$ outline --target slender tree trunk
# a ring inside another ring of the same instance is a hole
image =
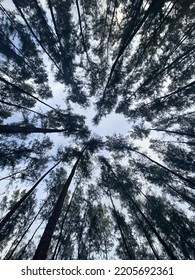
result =
[[[69,211],[74,197],[76,193],[77,187],[79,186],[80,182],[79,182],[75,188],[74,192],[73,193],[70,201],[66,210],[66,212],[62,221],[62,223],[60,229],[60,234],[59,234],[57,242],[51,259],[54,260],[56,255],[57,255],[57,251],[61,240],[62,238],[62,233],[64,224],[66,220],[67,215]]]
[[[183,241],[185,243],[194,250],[194,246],[186,240],[186,238],[179,232],[175,226],[173,226],[173,224],[164,217],[162,213],[159,213],[163,220],[178,234]],[[188,199],[187,203],[188,201],[188,204],[190,200],[190,203],[191,201],[190,206],[192,202],[194,205],[194,201],[193,199],[178,191],[165,182],[165,184],[175,191],[182,196],[182,197],[186,202],[187,197]],[[138,186],[137,188],[140,192],[146,199],[150,204],[151,205],[156,209],[157,212],[158,210],[158,208],[156,206],[147,195],[146,196]],[[185,197],[186,199],[184,199]]]
[[[44,218],[39,225],[37,227],[33,233],[27,244],[25,245],[17,259],[21,259],[21,258],[23,255],[26,249],[29,245],[33,239],[36,233],[42,225],[44,221]]]
[[[86,54],[86,55],[88,62],[91,62],[91,59],[89,57],[86,44],[85,45],[85,40],[83,31],[82,26],[81,15],[79,5],[78,0],[76,0],[77,14],[78,12],[79,23],[80,31],[82,39],[83,47]]]
[[[151,230],[155,235],[161,244],[164,248],[168,255],[171,259],[177,259],[176,255],[174,254],[172,250],[167,243],[166,243],[158,232],[150,221],[142,211],[138,205],[133,199],[129,193],[126,188],[125,189],[122,183],[120,183],[120,178],[118,178],[118,177],[112,169],[112,168],[108,162],[107,165],[108,169],[109,168],[119,184],[121,185],[121,187],[126,194],[127,194],[129,199],[131,203],[135,208],[141,215],[143,219],[148,225]]]
[[[49,8],[53,23],[56,35],[57,35],[58,40],[60,48],[61,55],[64,56],[64,51],[61,41],[60,34],[59,34],[57,25],[54,14],[53,10],[53,6],[52,5],[51,0],[48,0],[48,4]]]
[[[181,198],[195,208],[195,199],[193,199],[193,198],[178,190],[167,183],[165,183],[167,186],[175,192],[181,197],[183,197]]]
[[[113,208],[114,214],[118,228],[120,232],[123,244],[124,244],[124,247],[128,256],[129,260],[135,259],[135,257],[133,257],[128,247],[123,231],[120,224],[118,220],[118,214],[113,201],[110,191],[109,192],[109,197]]]
[[[1,81],[9,86],[10,86],[15,90],[19,92],[21,92],[29,96],[39,102],[53,110],[59,114],[64,115],[58,111],[58,110],[46,103],[41,100],[35,96],[33,95],[29,92],[14,84],[8,81],[2,77],[0,75],[0,81]]]
[[[27,168],[20,170],[9,175],[4,177],[0,178],[0,181],[10,178],[13,178],[15,175],[20,174],[25,171],[27,171]]]
[[[195,50],[195,46],[192,46],[191,48],[182,54],[178,56],[175,60],[166,66],[162,69],[156,72],[154,72],[154,75],[150,77],[138,87],[138,89],[133,93],[135,94],[141,89],[145,86],[149,84],[152,80],[156,79],[158,76],[162,74],[168,70],[168,71],[175,67],[177,65],[188,56],[194,52]]]
[[[116,9],[116,5],[118,1],[116,0],[115,0],[114,5],[114,9],[113,9],[111,22],[109,28],[108,36],[107,43],[107,61],[108,59],[108,55],[109,41],[111,36],[112,28],[113,23]],[[109,4],[109,9],[110,7],[110,2]],[[107,18],[107,13],[106,16]]]
[[[60,68],[55,61],[51,56],[47,50],[43,45],[39,39],[36,35],[34,31],[33,30],[25,17],[24,13],[23,13],[21,8],[20,8],[18,4],[20,2],[17,0],[13,0],[13,2],[16,7],[16,8],[20,14],[22,18],[25,22],[29,30],[38,43],[44,51],[54,64],[59,71],[62,72]]]
[[[182,87],[181,87],[174,91],[170,93],[163,96],[161,96],[150,102],[144,104],[139,107],[139,109],[146,107],[144,106],[149,106],[156,103],[156,102],[160,100],[161,103],[165,102],[166,100],[175,95],[178,93],[179,93],[185,90],[190,87],[193,87],[195,85],[195,81],[192,81],[192,82]],[[193,94],[193,89],[191,93]]]
[[[139,207],[135,201],[130,197],[130,196],[129,194],[129,198],[132,204],[141,215],[143,219],[148,225],[153,233],[154,233],[161,244],[164,248],[168,255],[172,260],[176,260],[177,258],[175,254],[174,254],[172,250],[169,246],[161,236],[149,220]]]
[[[164,169],[170,173],[176,176],[182,180],[183,181],[187,182],[191,187],[192,188],[194,189],[195,187],[195,183],[189,179],[185,177],[170,169],[152,159],[144,154],[138,151],[131,149],[129,149],[129,150],[134,152],[146,158],[157,165]]]
[[[162,218],[173,230],[181,239],[186,244],[193,250],[195,250],[195,248],[187,239],[186,241],[186,237],[181,234],[174,225],[163,216],[163,213],[159,213]],[[158,211],[158,207],[156,207],[156,205],[152,202],[151,201],[148,197],[144,195],[149,203],[151,204],[149,205],[152,205],[156,211]],[[189,259],[189,256],[188,257]]]
[[[152,241],[148,232],[147,229],[146,230],[142,222],[138,216],[135,210],[134,212],[137,219],[138,223],[140,226],[143,232],[144,233],[150,247],[154,255],[157,260],[160,260],[160,257],[157,252],[154,246],[153,245]]]
[[[187,133],[180,131],[169,130],[161,129],[155,128],[157,129],[147,129],[150,131],[155,131],[164,132],[172,134],[183,135],[181,136],[195,137],[195,134],[191,133]]]
[[[39,115],[44,118],[48,118],[49,117],[45,115],[41,113],[40,113],[28,108],[21,105],[19,105],[8,102],[1,100],[0,99],[0,103],[1,103],[14,107],[21,109],[23,109],[34,113],[38,115]]]
[[[75,172],[80,160],[83,156],[84,152],[87,148],[87,145],[81,152],[81,153],[74,165],[70,174],[65,184],[64,185],[55,205],[52,213],[49,219],[45,229],[39,243],[35,253],[33,259],[36,260],[46,259],[50,243],[57,223],[63,206],[64,200],[67,194],[68,189],[74,176]]]
[[[134,66],[134,68],[132,74],[136,71],[134,70],[137,69],[138,64],[139,66],[140,61],[142,61],[146,51],[147,51],[148,46],[149,46],[152,41],[156,36],[161,27],[164,23],[175,6],[177,1],[177,0],[172,4],[172,6],[171,7],[165,15],[159,26],[155,29],[154,30],[153,35],[152,35],[143,49],[142,54],[141,52],[140,58],[139,56]],[[127,100],[131,100],[132,97],[136,95],[135,94],[133,91],[133,94],[130,95],[127,99]],[[166,35],[162,40],[161,43],[166,39]],[[170,4],[169,4],[167,9],[168,9]],[[156,52],[158,48],[157,46],[156,50]]]
[[[117,56],[111,68],[111,69],[105,88],[103,94],[101,103],[103,103],[103,101],[105,97],[106,91],[109,85],[113,74],[117,64],[119,60],[123,54],[127,47],[133,39],[145,21],[156,4],[156,0],[153,0],[145,14],[139,23],[133,26],[134,27],[135,27],[133,31],[133,27],[130,34],[129,35],[129,36],[125,42],[121,47]],[[137,19],[134,19],[134,23],[136,20]],[[140,1],[140,3],[144,2],[142,1]],[[141,5],[140,4],[140,9],[141,7]]]
[[[2,229],[4,225],[8,222],[12,215],[18,210],[20,206],[30,195],[43,179],[58,165],[61,161],[62,160],[60,160],[42,176],[28,192],[17,202],[16,203],[0,222],[0,230]]]
[[[0,134],[16,134],[21,133],[25,134],[36,133],[53,133],[60,132],[64,132],[67,130],[61,129],[51,129],[47,128],[31,127],[29,126],[25,127],[14,125],[0,125]]]
[[[185,144],[189,146],[195,146],[195,142],[189,141],[185,142],[187,141],[172,141],[166,140],[168,141],[162,141],[160,140],[161,143],[172,143],[181,144]]]
[[[82,227],[80,227],[78,235],[78,239],[77,244],[78,242],[77,256],[77,260],[81,260],[85,259],[83,257],[83,253],[85,245],[82,241],[83,233],[84,230],[86,226],[87,209],[87,207],[89,206],[86,206],[84,211],[84,215],[82,219]]]
[[[43,208],[47,202],[46,200],[45,202],[40,209],[31,222],[25,231],[21,236],[14,247],[6,258],[3,258],[8,260],[11,259],[16,250],[24,237],[28,232],[31,227],[39,215]]]
[[[29,67],[35,75],[37,74],[35,70],[31,65],[30,63],[29,65],[28,59],[20,50],[9,38],[3,30],[1,30],[1,32],[9,43],[9,44],[13,46],[13,49],[10,48],[10,49],[14,54],[14,55],[17,59],[18,60],[22,60],[25,65],[27,65],[28,69]],[[20,54],[18,54],[14,51],[17,50],[17,52]],[[7,17],[8,17],[6,13],[4,13]],[[17,29],[16,26],[15,28]],[[7,47],[9,46],[4,46]],[[10,18],[9,19],[10,21]]]

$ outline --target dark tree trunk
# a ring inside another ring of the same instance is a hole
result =
[[[0,100],[0,104],[1,103],[14,107],[21,109],[23,109],[34,113],[38,115],[39,115],[44,118],[49,118],[47,116],[41,113],[35,111],[29,108],[25,107],[21,105],[14,104],[10,102],[5,102],[7,101]]]
[[[60,160],[41,177],[29,191],[17,202],[16,203],[0,222],[0,230],[1,230],[3,226],[7,223],[13,214],[18,210],[20,206],[30,195],[33,191],[46,176],[49,173],[62,161]]]
[[[117,64],[122,56],[124,52],[135,36],[144,23],[151,12],[156,4],[156,0],[153,0],[145,14],[139,23],[132,26],[132,29],[127,38],[125,42],[121,47],[115,60],[111,68],[111,70],[105,87],[103,93],[100,104],[102,105],[104,101],[106,95],[107,89],[108,88],[112,77]],[[140,8],[141,6],[142,0],[141,2],[140,0]],[[136,18],[134,18],[134,22],[136,22]],[[101,108],[100,110],[100,116],[101,114]],[[137,11],[137,15],[138,17],[138,13]]]
[[[130,201],[132,206],[134,206],[136,211],[140,213],[143,219],[149,227],[151,230],[155,235],[161,244],[164,248],[170,258],[175,260],[177,259],[176,255],[175,255],[170,247],[163,239],[156,229],[150,221],[143,212],[138,205],[131,196],[131,195],[123,185],[124,184],[120,183],[120,178],[118,178],[118,177],[112,169],[108,162],[107,165],[109,169],[110,169],[117,181],[121,186],[122,190],[126,193]]]
[[[195,208],[195,200],[193,198],[186,194],[178,190],[174,187],[173,187],[167,183],[165,183],[168,187],[178,194],[181,198]]]
[[[20,8],[18,4],[20,2],[17,0],[13,0],[14,4],[16,7],[16,8],[20,14],[22,18],[26,24],[29,30],[38,43],[44,51],[54,64],[59,71],[61,72],[61,69],[60,68],[56,63],[50,54],[47,50],[43,45],[42,43],[37,36],[33,30],[25,17],[24,13],[23,13],[21,8]]]
[[[157,165],[164,169],[170,173],[181,179],[183,181],[187,182],[191,187],[192,188],[194,189],[195,187],[195,182],[194,182],[187,178],[168,168],[152,159],[144,154],[138,151],[131,149],[129,149],[129,150],[141,155],[142,156],[146,158]]]
[[[61,41],[60,34],[59,34],[57,25],[54,14],[53,10],[53,6],[52,5],[51,0],[48,0],[48,4],[52,19],[56,35],[57,35],[58,40],[60,48],[61,55],[64,56],[64,51]]]
[[[109,191],[109,195],[113,209],[115,218],[116,220],[117,225],[121,235],[122,241],[124,245],[124,247],[128,256],[129,260],[135,259],[135,257],[133,257],[131,252],[130,251],[127,244],[123,231],[120,224],[118,220],[118,214],[115,207],[112,197]]]
[[[153,131],[166,132],[167,133],[181,135],[182,136],[195,137],[195,134],[191,133],[188,133],[180,131],[169,130],[161,129],[155,128],[157,129],[149,129],[147,130]]]
[[[83,155],[84,151],[88,148],[86,146],[81,152],[81,153],[74,165],[70,174],[66,182],[63,187],[61,192],[55,205],[52,214],[49,219],[45,229],[39,243],[35,253],[33,259],[36,260],[46,259],[48,251],[52,236],[59,218],[67,192],[75,173],[78,164]]]
[[[85,40],[82,27],[81,15],[79,5],[78,0],[76,0],[77,14],[78,12],[79,23],[80,31],[82,39],[83,47],[86,54],[86,55],[88,62],[92,62],[91,61],[89,57],[86,44],[85,45]]]
[[[0,75],[0,81],[1,81],[9,86],[10,86],[17,92],[21,92],[29,96],[39,102],[53,110],[59,114],[64,115],[58,111],[58,110],[46,103],[41,100],[35,96],[33,95],[29,92],[23,89],[15,84],[12,83],[8,81],[2,77]]]
[[[168,70],[168,71],[172,69],[188,56],[195,51],[195,47],[193,45],[191,48],[182,54],[180,55],[172,62],[159,71],[155,72],[154,71],[154,75],[150,77],[138,87],[138,89],[134,92],[136,93],[145,86],[149,84],[152,80],[156,79],[158,76],[162,74]]]
[[[12,252],[8,252],[8,255],[4,259],[8,260],[12,258],[13,255],[17,249],[19,245],[23,239],[25,235],[26,235],[33,224],[41,212],[43,208],[47,202],[46,200],[45,202],[35,216],[27,228],[21,236],[14,247],[11,251]]]
[[[69,211],[74,197],[78,186],[79,184],[75,187],[75,189],[73,193],[70,201],[67,207],[66,212],[63,218],[60,228],[60,234],[59,234],[57,242],[55,248],[53,252],[51,260],[52,259],[53,261],[58,254],[57,251],[59,252],[59,245],[62,238],[62,233],[64,224],[66,220],[67,215]]]
[[[23,127],[15,125],[0,125],[0,134],[14,134],[21,133],[25,134],[36,133],[53,133],[60,132],[64,132],[67,130],[61,129],[51,129],[47,128],[31,127]]]
[[[154,255],[157,260],[160,260],[160,258],[154,246],[153,245],[152,241],[149,234],[147,230],[144,226],[142,222],[138,216],[135,210],[134,212],[137,219],[138,223],[140,226],[142,230],[145,235],[149,245]]]
[[[130,195],[129,194],[129,198],[132,204],[135,208],[141,215],[143,219],[148,225],[151,230],[155,235],[159,241],[160,243],[164,248],[169,257],[173,260],[176,260],[177,259],[176,255],[175,255],[170,247],[166,242],[161,236],[149,220],[139,207],[135,201],[130,197]]]

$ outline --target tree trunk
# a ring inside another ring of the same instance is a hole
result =
[[[167,133],[181,135],[182,136],[195,137],[195,134],[191,133],[186,133],[181,131],[167,130],[163,129],[159,129],[155,128],[157,129],[148,129],[149,131],[153,131],[166,132]]]
[[[74,165],[70,174],[66,182],[63,187],[61,192],[55,205],[52,213],[49,219],[44,231],[37,248],[35,253],[33,259],[36,260],[46,259],[49,247],[52,237],[54,231],[60,215],[67,192],[75,173],[78,164],[83,155],[84,151],[88,148],[86,146],[81,152],[81,153]]]
[[[164,248],[168,255],[172,260],[176,260],[177,258],[175,254],[174,254],[172,250],[169,246],[161,236],[149,220],[139,207],[135,201],[130,197],[130,196],[129,194],[129,198],[132,204],[141,215],[143,219],[147,223],[151,230],[155,235],[159,241],[160,243]]]
[[[76,4],[78,16],[79,22],[80,31],[82,39],[83,47],[86,54],[86,55],[88,62],[92,62],[91,61],[88,54],[87,47],[85,43],[85,40],[82,27],[82,23],[80,10],[78,0],[76,0]]]
[[[0,104],[1,103],[14,107],[21,109],[23,109],[34,113],[38,115],[39,115],[44,118],[48,118],[49,117],[45,115],[41,113],[40,113],[28,108],[21,105],[14,104],[10,102],[5,102],[7,101],[0,100]]]
[[[152,101],[151,101],[140,106],[139,109],[146,107],[144,106],[148,106],[148,107],[153,104],[154,104],[158,101],[160,100],[161,103],[162,101],[162,103],[166,101],[171,97],[177,94],[178,93],[179,93],[190,87],[195,85],[195,81],[194,81],[190,83],[182,87],[181,87],[174,91],[170,93],[163,96],[161,96]],[[193,89],[191,93],[193,94]]]
[[[63,228],[67,215],[69,211],[74,197],[78,186],[79,186],[80,182],[79,182],[75,188],[74,192],[73,193],[70,201],[68,205],[64,216],[60,227],[60,231],[56,245],[52,255],[52,258],[50,259],[54,260],[56,255],[57,255],[57,251],[59,247],[60,242],[62,238],[62,234]]]
[[[0,125],[0,134],[16,134],[21,133],[25,134],[36,133],[49,133],[64,132],[67,130],[63,129],[56,129],[42,128],[30,126],[25,127],[14,125]]]
[[[29,230],[37,218],[41,212],[43,208],[47,202],[46,200],[44,203],[33,219],[27,228],[21,236],[14,247],[11,251],[10,253],[9,251],[5,259],[7,260],[11,259],[16,250],[26,234],[27,234]]]
[[[57,36],[60,48],[61,55],[64,56],[64,51],[61,41],[60,35],[58,31],[57,22],[56,24],[55,16],[53,11],[53,7],[51,1],[52,0],[48,0],[48,5],[50,12],[54,27],[55,31],[55,32]]]
[[[156,79],[158,76],[162,74],[168,70],[168,71],[170,70],[178,64],[189,55],[194,52],[195,48],[193,45],[191,48],[182,54],[178,56],[175,60],[166,66],[162,69],[157,72],[154,72],[154,75],[150,77],[138,87],[138,89],[134,92],[136,93],[145,86],[149,84],[152,80]]]
[[[145,229],[143,224],[139,217],[138,216],[135,210],[134,212],[137,219],[138,223],[140,226],[142,230],[145,235],[149,245],[154,255],[157,260],[160,260],[160,258],[154,246],[153,245],[152,241],[148,232],[147,229]]]
[[[0,178],[0,181],[10,178],[13,178],[15,175],[23,173],[25,171],[27,171],[27,168],[20,170],[9,175],[4,177]]]
[[[28,246],[32,241],[35,235],[39,229],[42,225],[44,221],[44,218],[39,225],[37,227],[31,237],[26,244],[22,250],[20,254],[17,258],[18,260],[22,258],[23,254],[24,254],[26,249]]]
[[[181,197],[183,197],[181,198],[195,208],[195,200],[191,197],[182,192],[178,190],[174,187],[173,187],[167,183],[164,183],[175,192]]]
[[[44,51],[54,64],[59,71],[62,72],[60,68],[56,63],[50,54],[47,50],[43,45],[39,39],[36,35],[34,31],[33,30],[25,17],[25,16],[18,4],[20,2],[17,0],[18,1],[14,0],[13,1],[13,2],[16,7],[16,8],[20,14],[22,18],[26,24],[29,30],[38,43]]]
[[[120,232],[123,244],[129,258],[129,260],[135,259],[135,257],[132,257],[132,255],[128,247],[123,231],[118,220],[118,214],[115,207],[112,197],[109,191],[109,195],[110,199],[114,212],[114,214],[118,228]]]
[[[41,100],[35,96],[33,95],[29,92],[14,84],[8,81],[2,77],[0,75],[0,81],[1,81],[9,86],[10,86],[14,89],[19,92],[21,92],[29,96],[39,102],[53,110],[59,114],[63,115],[63,114],[53,107],[46,103]]]
[[[18,210],[20,206],[30,195],[33,191],[46,176],[49,173],[62,161],[60,160],[41,177],[29,191],[17,202],[16,203],[0,222],[0,230],[1,230],[3,226],[7,223],[13,214]]]
[[[120,178],[118,178],[118,177],[112,169],[108,162],[107,165],[112,172],[114,176],[117,180],[117,181],[121,186],[121,187],[123,190],[128,196],[131,203],[135,208],[141,215],[143,219],[147,223],[151,230],[155,235],[161,244],[164,248],[168,255],[171,259],[177,259],[177,258],[174,253],[173,253],[171,248],[169,246],[163,239],[155,228],[146,216],[142,211],[137,204],[133,199],[129,193],[126,188],[125,189],[122,183],[120,183]]]
[[[144,154],[138,151],[131,149],[129,149],[129,150],[141,155],[142,156],[146,158],[157,165],[164,169],[170,173],[176,176],[182,180],[183,181],[187,182],[191,187],[191,188],[195,189],[195,183],[189,179],[181,175],[165,166],[157,162]]]
[[[154,7],[156,3],[155,4],[156,0],[153,0],[146,12],[145,14],[139,23],[134,25],[134,31],[132,27],[132,29],[130,34],[126,41],[121,47],[115,60],[111,68],[111,70],[105,87],[103,93],[100,103],[100,107],[102,107],[102,105],[104,101],[106,94],[107,89],[109,85],[115,69],[118,62],[122,56],[124,52],[135,36],[141,27],[144,23],[147,18]],[[100,113],[96,114],[99,116],[97,117],[101,116],[101,108],[100,109]],[[136,22],[136,19],[134,19],[134,22]]]

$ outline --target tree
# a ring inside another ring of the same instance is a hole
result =
[[[50,244],[53,233],[58,220],[61,213],[63,204],[67,194],[69,188],[74,176],[76,169],[86,150],[90,150],[88,151],[93,152],[98,148],[101,147],[101,142],[99,143],[100,140],[92,139],[89,140],[89,141],[79,154],[77,159],[73,166],[69,176],[68,177],[64,185],[63,186],[53,210],[52,214],[49,219],[46,227],[36,251],[34,256],[33,259],[45,259],[47,256],[48,249]]]
[[[11,247],[8,249],[7,247],[7,252],[5,253],[4,258],[7,259],[11,253],[13,248],[16,244],[22,233],[24,232],[31,222],[33,218],[34,214],[35,196],[31,196],[23,205],[20,209],[20,211],[15,211],[13,216],[8,220],[6,224],[1,230],[0,238],[1,242],[1,249],[9,242],[11,242]],[[17,201],[22,195],[22,198],[25,194],[25,191],[22,191],[16,190],[13,194],[10,201],[9,199],[9,202],[6,196],[4,198],[5,205],[4,203],[4,209],[8,208],[7,207],[12,209],[16,199]]]
[[[61,160],[59,161],[43,175],[35,184],[24,196],[22,196],[20,200],[14,204],[14,205],[11,209],[1,221],[0,224],[0,229],[8,222],[13,214],[17,211],[18,211],[18,209],[25,200],[29,199],[29,197],[31,194],[39,184],[47,175],[50,172],[61,162]]]

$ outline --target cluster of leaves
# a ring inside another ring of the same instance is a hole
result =
[[[7,259],[195,259],[195,229],[193,211],[195,207],[195,182],[194,178],[195,166],[195,136],[194,105],[195,101],[194,60],[195,45],[194,38],[194,22],[195,6],[192,0],[110,0],[106,1],[60,0],[13,0],[11,8],[6,8],[6,1],[0,1],[0,167],[3,172],[2,183],[2,201],[1,208],[2,218],[0,222],[1,257]],[[119,135],[116,129],[112,136],[103,138],[95,134],[95,127],[110,113],[122,114],[130,125],[128,135]],[[86,116],[79,114],[76,108],[91,109],[95,106],[91,128],[86,125]],[[64,87],[64,91],[59,93],[51,87],[55,83]],[[61,106],[53,105],[60,94]],[[149,148],[144,151],[145,144]]]

